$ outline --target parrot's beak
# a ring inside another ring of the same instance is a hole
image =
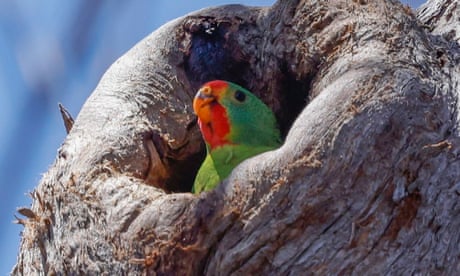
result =
[[[198,91],[193,101],[193,108],[195,113],[199,118],[201,122],[206,124],[210,122],[212,118],[211,113],[211,107],[213,103],[217,101],[217,99],[213,92],[212,88],[208,86],[202,86]]]

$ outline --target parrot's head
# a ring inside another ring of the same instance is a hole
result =
[[[238,85],[230,82],[219,80],[214,80],[203,85],[198,91],[193,102],[193,108],[195,113],[198,117],[198,123],[203,136],[210,150],[220,146],[231,145],[248,145],[274,147],[280,146],[280,134],[274,114],[263,102],[249,91]]]

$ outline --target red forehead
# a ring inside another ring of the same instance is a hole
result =
[[[220,80],[216,80],[208,82],[202,86],[208,86],[212,88],[210,89],[216,90],[220,90],[227,87],[228,85],[228,83],[224,81]]]

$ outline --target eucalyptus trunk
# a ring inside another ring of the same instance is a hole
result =
[[[234,5],[205,9],[174,20],[146,37],[110,67],[74,122],[66,116],[69,133],[59,151],[56,160],[32,194],[32,207],[18,209],[26,217],[17,220],[24,225],[18,260],[12,274],[96,274],[119,275],[154,274],[201,275],[344,274],[369,275],[456,274],[460,269],[460,150],[459,127],[460,57],[460,6],[457,1],[429,1],[417,13],[396,1],[308,1],[280,0],[271,7],[249,7]],[[274,110],[285,139],[280,149],[259,155],[244,162],[214,191],[197,195],[189,194],[195,173],[204,157],[205,149],[191,106],[194,93],[202,83],[214,79],[233,81],[251,90]]]

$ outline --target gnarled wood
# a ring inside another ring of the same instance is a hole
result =
[[[460,270],[460,210],[458,104],[460,51],[457,44],[426,32],[408,8],[392,1],[305,1],[283,0],[268,8],[228,6],[203,10],[172,21],[151,34],[112,65],[82,109],[56,160],[33,194],[33,203],[25,223],[20,254],[13,274],[53,273],[132,274],[150,273],[186,275],[267,274],[304,274],[311,271],[320,274],[413,274],[418,272],[451,275]],[[189,190],[195,173],[203,157],[204,149],[191,108],[192,97],[200,83],[213,79],[224,79],[244,85],[263,99],[276,113],[286,138],[282,148],[244,161],[216,190],[196,196],[189,193],[169,193]]]
[[[442,35],[447,40],[460,42],[460,2],[453,0],[429,0],[426,4],[422,5],[418,10],[417,16],[420,21],[428,27],[431,33],[437,35]]]

